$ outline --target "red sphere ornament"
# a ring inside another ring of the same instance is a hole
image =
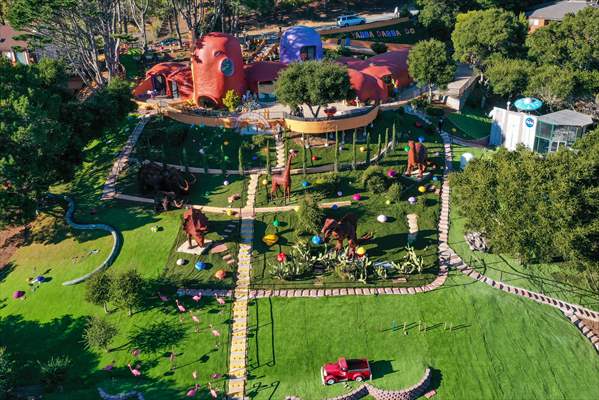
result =
[[[283,252],[281,252],[277,254],[277,261],[281,263],[285,262],[287,259],[287,257],[285,253]]]
[[[318,159],[318,157],[316,156],[312,156],[311,159],[313,161],[317,161]]]

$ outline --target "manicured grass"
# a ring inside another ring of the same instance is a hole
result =
[[[402,389],[417,383],[427,366],[433,368],[433,385],[439,399],[561,399],[565,398],[594,399],[599,396],[599,385],[595,377],[599,374],[599,359],[589,342],[555,309],[501,292],[453,272],[443,288],[423,295],[346,297],[311,299],[263,299],[253,302],[250,311],[249,368],[248,397],[256,399],[279,399],[289,395],[309,399],[327,398],[349,391],[342,383],[324,387],[320,379],[320,366],[341,356],[352,358],[369,358],[374,373],[373,385],[386,389]],[[407,326],[407,335],[402,334],[404,321]],[[426,332],[419,332],[419,322],[423,330],[426,322]]]
[[[245,183],[245,177],[238,175],[232,175],[224,177],[219,174],[194,174],[196,181],[191,187],[189,195],[185,199],[187,204],[221,207],[242,207],[245,203],[246,192]],[[143,192],[139,186],[138,177],[138,171],[139,165],[132,165],[123,172],[117,181],[118,189],[120,193],[150,198],[154,196],[151,192]],[[240,198],[229,203],[227,199],[235,194],[240,195]]]
[[[405,143],[409,139],[416,140],[421,136],[428,140],[432,135],[431,130],[424,125],[420,128],[416,127],[416,122],[422,122],[414,116],[396,111],[386,111],[380,113],[371,127],[366,130],[370,133],[370,157],[377,155],[379,135],[383,146],[385,141],[385,133],[388,129],[388,138],[392,141],[392,132],[394,124],[396,129],[396,141]],[[306,151],[306,167],[313,167],[334,164],[335,148],[334,144],[335,134],[331,133],[328,137],[331,143],[328,147],[322,146],[311,146]],[[350,164],[353,158],[353,150],[352,146],[353,132],[339,133],[339,143],[344,147],[339,153],[339,163]],[[356,159],[358,163],[366,160],[367,153],[360,151],[360,147],[367,148],[366,144],[367,140],[365,131],[360,129],[357,133]],[[293,168],[303,168],[301,137],[294,137],[291,141],[289,148],[298,151],[298,155],[292,162]],[[310,144],[312,139],[306,134],[306,141]],[[317,160],[312,160],[312,156],[316,156]]]
[[[471,251],[464,238],[466,218],[459,214],[459,204],[453,199],[450,215],[451,221],[449,235],[449,245],[470,265],[478,269],[480,273],[509,284],[544,293],[549,296],[582,305],[595,310],[599,310],[599,293],[590,288],[588,282],[579,271],[573,271],[566,266],[559,263],[548,263],[528,265],[523,265],[511,257],[503,254],[485,253]],[[453,144],[454,168],[458,170],[461,153],[468,152],[473,153],[477,159],[487,150],[479,148],[457,146]]]
[[[469,107],[465,107],[461,113],[451,113],[447,114],[447,121],[443,128],[452,134],[467,140],[476,140],[490,135],[491,127],[491,120],[487,115],[482,113],[480,110]]]
[[[206,240],[212,240],[216,244],[224,244],[228,247],[228,251],[220,254],[210,254],[208,250],[201,256],[177,252],[178,247],[187,241],[187,236],[184,230],[180,228],[177,235],[165,266],[164,276],[174,280],[179,286],[189,288],[205,287],[214,288],[230,288],[234,286],[235,264],[229,266],[222,258],[225,254],[229,254],[236,258],[238,250],[238,217],[230,217],[225,214],[206,214],[209,220],[209,232],[206,236]],[[207,269],[199,271],[194,268],[196,261],[201,261],[207,264]],[[217,270],[224,270],[226,274],[225,280],[217,280],[214,275]],[[180,266],[175,263],[180,258],[186,260],[187,264]],[[234,225],[233,231],[228,235],[224,230],[230,225]],[[195,241],[191,241],[195,246]]]
[[[408,229],[406,215],[413,212],[418,215],[419,234],[414,246],[418,254],[424,257],[427,268],[423,273],[408,276],[408,282],[404,283],[397,282],[391,277],[387,280],[371,280],[365,285],[404,286],[418,286],[426,284],[433,279],[437,269],[436,248],[437,229],[436,224],[439,209],[438,198],[434,193],[420,194],[418,204],[411,206],[404,200],[411,196],[417,196],[416,187],[407,188],[400,203],[385,204],[386,198],[384,194],[378,195],[363,191],[361,202],[353,202],[352,206],[325,211],[328,216],[339,218],[348,213],[353,213],[359,218],[357,235],[359,239],[365,233],[372,233],[374,237],[363,244],[371,261],[390,261],[399,262],[405,253],[404,248],[407,243]],[[297,216],[295,212],[274,214],[261,214],[257,216],[255,224],[254,244],[255,256],[253,263],[253,286],[258,287],[299,287],[328,286],[334,287],[365,286],[363,283],[342,281],[333,270],[318,277],[312,275],[293,281],[282,281],[271,276],[269,264],[275,262],[277,253],[281,252],[290,253],[291,247],[300,240],[310,240],[310,235],[298,237],[295,227],[297,223]],[[262,241],[262,236],[275,232],[281,239],[278,244],[268,247]],[[381,213],[388,217],[388,223],[379,223],[376,219]],[[277,229],[271,224],[275,217],[281,222]],[[336,242],[331,241],[331,246]]]
[[[240,145],[245,144],[244,151],[244,168],[263,166],[265,157],[261,149],[252,144],[252,136],[243,136],[232,129],[194,126],[180,123],[166,117],[155,117],[145,127],[134,150],[134,156],[143,159],[148,159],[161,162],[165,161],[170,164],[187,165],[191,167],[237,170],[239,165],[238,160],[238,150]],[[199,152],[203,150],[204,156]]]
[[[111,353],[84,349],[82,334],[87,316],[104,315],[101,307],[91,305],[84,300],[85,285],[62,286],[62,282],[80,276],[96,267],[108,255],[113,239],[101,231],[77,231],[65,226],[61,208],[55,207],[44,213],[32,228],[32,243],[20,248],[7,266],[0,271],[0,342],[17,360],[19,385],[35,385],[39,383],[39,368],[36,361],[45,361],[54,356],[68,355],[73,363],[63,391],[43,396],[49,399],[97,399],[97,386],[114,393],[132,390],[141,390],[146,399],[180,398],[193,384],[192,371],[197,370],[202,388],[202,396],[207,397],[206,383],[211,380],[220,393],[225,389],[224,379],[209,377],[214,373],[225,374],[227,370],[227,349],[230,313],[230,305],[220,306],[211,298],[195,303],[186,298],[180,300],[200,318],[201,332],[197,333],[189,315],[184,313],[180,322],[174,299],[174,287],[160,286],[159,281],[180,225],[180,211],[156,214],[147,209],[113,201],[99,202],[101,190],[115,155],[123,144],[136,120],[132,119],[119,128],[105,133],[101,140],[91,142],[83,154],[85,161],[72,182],[53,188],[55,192],[69,193],[78,204],[75,219],[82,223],[100,222],[112,225],[122,233],[123,245],[113,265],[107,271],[113,274],[135,268],[154,287],[171,298],[166,304],[159,301],[156,293],[150,293],[143,308],[129,318],[126,313],[111,306],[112,312],[106,318],[118,327],[119,335],[113,340]],[[27,279],[40,275],[51,278],[34,292],[28,287]],[[141,365],[142,378],[134,378],[125,366],[129,362]],[[176,368],[171,372],[168,355],[173,350],[177,355]],[[210,335],[209,323],[221,332],[219,343]],[[17,290],[27,291],[25,300],[14,300],[11,295]],[[135,360],[129,353],[134,348],[141,348],[140,360]],[[103,367],[115,360],[113,372],[102,371]],[[160,226],[159,232],[151,232],[151,226]]]

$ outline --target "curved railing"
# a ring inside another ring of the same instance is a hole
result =
[[[285,114],[285,124],[287,129],[293,132],[309,134],[318,134],[331,132],[357,129],[368,125],[374,121],[378,114],[379,110],[379,106],[373,106],[358,112],[354,112],[337,116],[333,116],[329,118],[302,118]]]
[[[49,198],[66,201],[68,205],[65,215],[65,219],[67,223],[71,228],[81,230],[103,230],[109,232],[113,238],[113,245],[109,255],[107,257],[96,269],[78,278],[69,281],[63,282],[64,286],[74,285],[84,281],[93,275],[106,269],[114,262],[122,243],[121,237],[118,231],[109,225],[105,224],[81,224],[77,223],[73,220],[73,216],[75,208],[75,202],[69,197],[65,195],[59,195],[48,193]]]

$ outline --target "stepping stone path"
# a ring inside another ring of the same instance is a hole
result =
[[[277,138],[275,145],[276,153],[276,168],[284,168],[286,163],[285,144],[284,140]]]
[[[411,213],[413,214],[408,214],[406,217],[408,222],[409,232],[407,240],[408,240],[408,244],[411,244],[416,240],[418,231],[418,225],[417,220],[418,216],[419,215]]]
[[[113,199],[116,194],[116,188],[117,180],[119,175],[127,165],[129,160],[130,155],[145,126],[150,119],[150,113],[138,119],[140,120],[133,130],[126,143],[115,161],[103,188],[101,200],[106,200]]]
[[[253,173],[249,179],[247,202],[246,206],[241,212],[242,219],[240,231],[241,242],[239,248],[236,285],[233,295],[234,299],[233,308],[231,339],[231,346],[229,360],[229,372],[228,399],[245,399],[245,388],[247,376],[247,333],[249,289],[251,274],[251,257],[254,228],[254,204],[259,175]]]

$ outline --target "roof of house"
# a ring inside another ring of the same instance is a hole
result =
[[[584,0],[571,0],[567,1],[555,1],[543,4],[527,12],[528,18],[535,18],[547,20],[562,21],[566,14],[574,13],[575,14],[579,11],[590,6],[596,7],[596,5]]]
[[[581,127],[587,126],[593,124],[593,120],[590,116],[575,111],[573,110],[566,109],[548,114],[538,117],[538,120],[547,124],[556,125],[574,126]]]
[[[27,41],[17,40],[13,39],[13,37],[24,33],[24,32],[17,31],[8,25],[4,25],[0,24],[0,51],[11,51],[15,47],[20,47],[27,48]]]

